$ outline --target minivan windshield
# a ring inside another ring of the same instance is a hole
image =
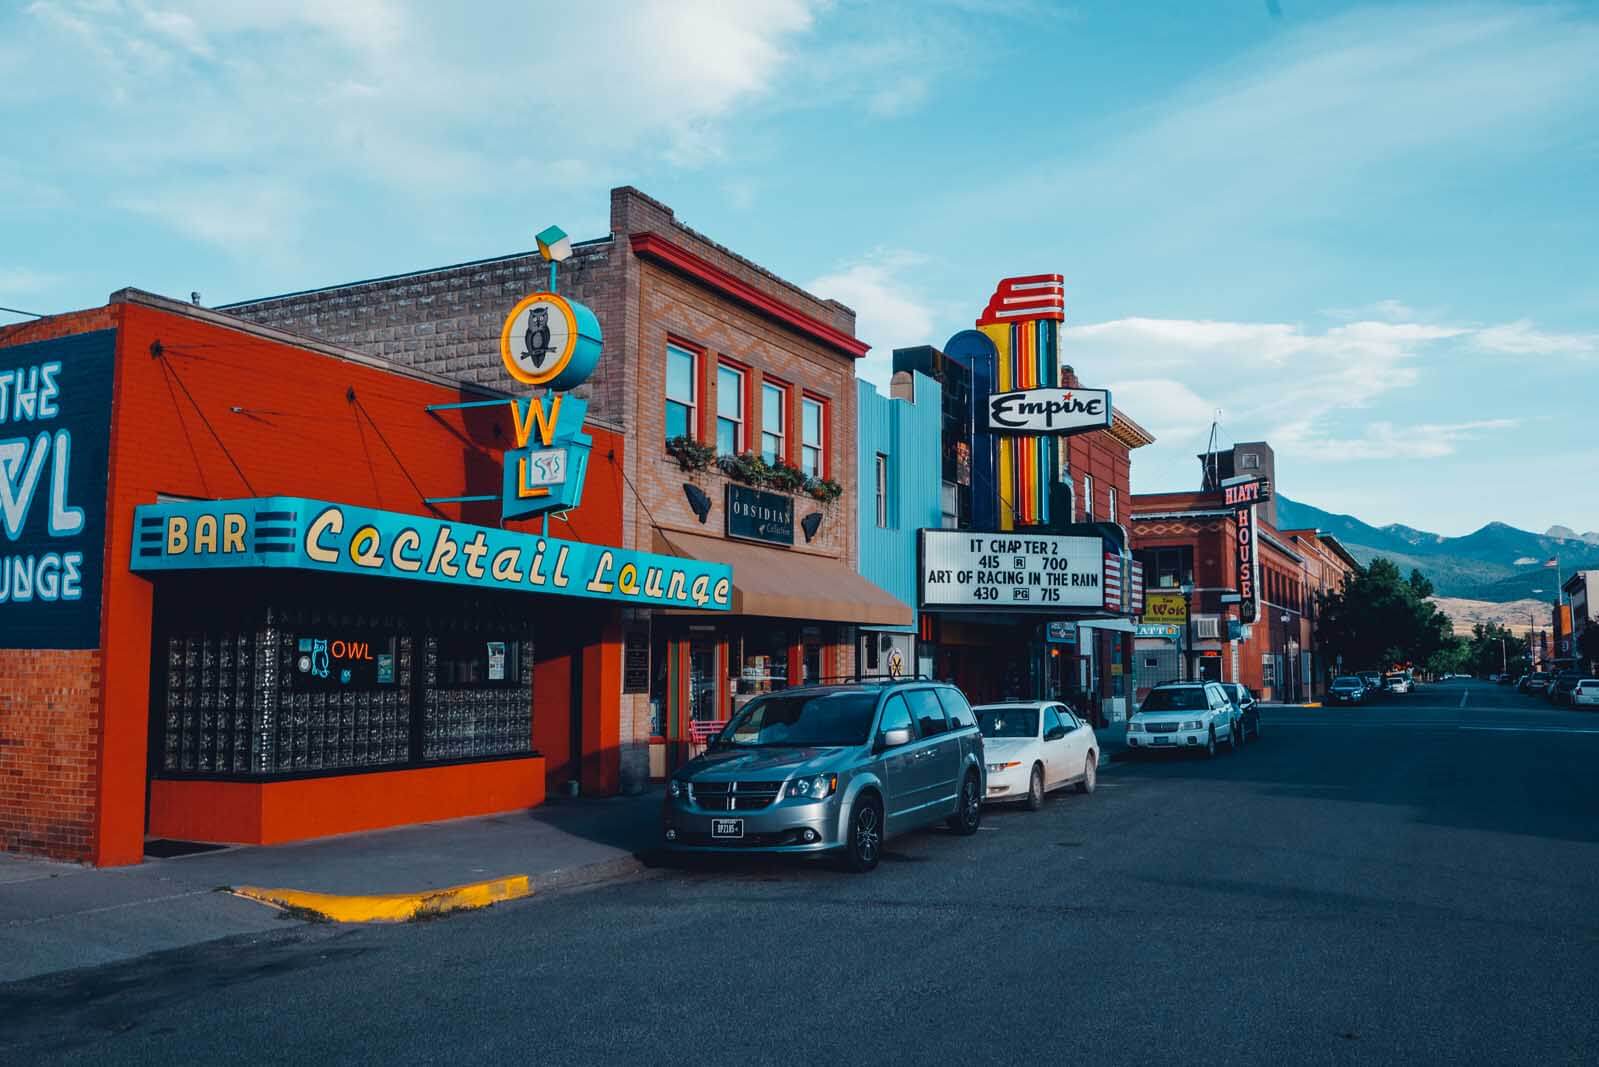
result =
[[[1145,712],[1199,710],[1209,708],[1209,700],[1203,688],[1192,687],[1190,688],[1157,688],[1148,695],[1139,710]]]
[[[1038,736],[1039,714],[1036,709],[1014,708],[980,709],[976,710],[980,731],[985,738],[1033,738]]]
[[[815,746],[851,746],[865,744],[870,730],[878,695],[875,691],[845,690],[841,691],[773,694],[753,701],[740,710],[721,733],[717,743],[741,747]]]

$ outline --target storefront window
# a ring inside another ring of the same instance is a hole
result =
[[[392,590],[352,590],[351,608],[336,607],[339,591],[285,583],[230,591],[229,602],[220,605],[204,583],[172,579],[157,592],[155,706],[159,719],[158,774],[273,777],[521,754],[532,750],[532,640],[526,623],[500,605],[450,603],[437,614]]]
[[[787,688],[789,684],[788,671],[789,651],[792,641],[791,632],[785,628],[771,627],[753,627],[740,640],[739,671],[736,681],[736,693],[741,696],[757,695]]]

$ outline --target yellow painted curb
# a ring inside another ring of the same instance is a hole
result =
[[[481,882],[416,893],[372,895],[338,895],[291,889],[272,889],[248,886],[233,888],[234,895],[285,908],[309,911],[327,920],[344,923],[406,921],[419,916],[486,907],[495,903],[529,896],[533,892],[528,875],[513,875]]]
[[[1309,708],[1319,708],[1323,706],[1321,702],[1310,702],[1303,705],[1304,707]]]

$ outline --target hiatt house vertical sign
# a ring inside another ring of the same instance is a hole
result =
[[[0,349],[0,531],[0,648],[83,649],[98,647],[104,543],[111,398],[116,331],[108,330]]]
[[[1259,615],[1258,566],[1258,532],[1254,505],[1270,498],[1270,481],[1262,478],[1254,478],[1222,486],[1225,503],[1234,509],[1237,569],[1236,588],[1240,598],[1240,618],[1245,625],[1255,622]]]

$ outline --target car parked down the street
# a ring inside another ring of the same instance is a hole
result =
[[[1260,719],[1258,698],[1248,687],[1236,682],[1225,682],[1220,684],[1239,712],[1241,723],[1240,740],[1246,740],[1260,737]]]
[[[1402,695],[1411,693],[1413,685],[1410,676],[1404,673],[1395,673],[1384,676],[1382,688],[1385,692]]]
[[[1128,722],[1126,740],[1129,749],[1143,751],[1182,749],[1202,751],[1208,757],[1214,757],[1219,742],[1225,742],[1235,751],[1241,742],[1242,713],[1217,682],[1182,682],[1159,685],[1148,694],[1139,709]]]
[[[1349,675],[1336,677],[1328,689],[1326,702],[1333,704],[1360,704],[1365,702],[1366,688],[1360,676]]]
[[[969,703],[956,687],[919,680],[807,686],[762,695],[742,707],[699,755],[675,772],[668,784],[661,829],[669,850],[705,852],[839,853],[848,869],[867,872],[878,865],[884,838],[942,820],[959,835],[976,833],[986,786],[984,741]]]
[[[1563,671],[1552,675],[1546,688],[1545,693],[1550,702],[1558,706],[1565,706],[1572,704],[1572,694],[1576,686],[1582,679],[1582,673],[1575,671]]]
[[[1544,672],[1532,672],[1521,677],[1515,686],[1519,692],[1541,694],[1547,691],[1552,680],[1550,675]]]
[[[1585,677],[1579,679],[1571,694],[1570,705],[1576,708],[1584,708],[1599,707],[1599,678]]]
[[[987,774],[986,801],[991,802],[1025,802],[1030,810],[1039,810],[1047,792],[1072,785],[1081,793],[1091,793],[1095,789],[1100,748],[1092,728],[1063,703],[1047,701],[1018,701],[977,706],[974,710],[983,739]]]

